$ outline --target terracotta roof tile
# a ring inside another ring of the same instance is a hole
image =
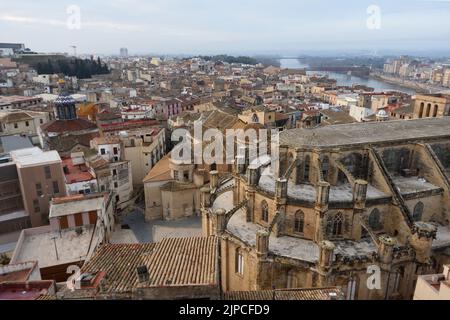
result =
[[[330,287],[328,288],[309,288],[277,290],[249,291],[235,291],[225,293],[223,297],[224,300],[329,300],[333,299],[342,300],[343,298],[343,294],[341,289],[337,287]]]
[[[218,242],[216,237],[190,237],[188,238],[167,238],[158,243],[136,244],[108,244],[101,247],[96,253],[82,268],[82,273],[96,273],[101,271],[105,272],[105,283],[101,286],[106,293],[122,293],[131,292],[133,288],[140,287],[182,285],[218,285],[217,268],[217,258]],[[138,283],[137,267],[147,265],[149,276],[149,282]]]
[[[53,120],[41,126],[41,129],[46,132],[52,132],[61,133],[79,131],[89,130],[93,130],[98,129],[97,125],[94,123],[84,119],[76,119],[72,120]]]

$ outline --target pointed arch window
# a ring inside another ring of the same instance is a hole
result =
[[[268,222],[269,218],[269,210],[267,202],[264,199],[261,204],[261,220],[265,222]]]
[[[295,213],[294,228],[294,232],[299,233],[303,233],[304,231],[304,227],[305,217],[304,213],[300,210]]]
[[[413,215],[413,220],[416,221],[421,221],[422,219],[423,212],[424,208],[424,204],[422,202],[418,202],[414,208]]]
[[[369,226],[372,230],[376,231],[380,230],[382,226],[381,223],[381,216],[380,212],[376,207],[370,214],[368,224],[369,222]]]
[[[301,184],[302,179],[302,175],[301,164],[299,161],[298,164],[296,168],[296,172],[295,183],[298,184],[296,185]]]
[[[310,178],[310,157],[308,154],[305,158],[303,174],[303,178],[304,182],[308,183]]]
[[[323,178],[326,181],[328,181],[329,165],[329,158],[328,156],[324,156],[321,162],[321,167]]]
[[[239,247],[235,252],[235,272],[238,274],[243,275],[244,273],[244,259],[242,250]]]
[[[343,232],[344,217],[342,213],[340,212],[336,214],[331,221],[331,235],[334,236],[341,236]]]

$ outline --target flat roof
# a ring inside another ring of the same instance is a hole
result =
[[[51,163],[60,162],[61,159],[57,151],[54,150],[50,151],[43,151],[38,147],[32,147],[34,148],[29,148],[12,151],[11,154],[12,157],[18,166],[23,167],[38,165],[45,163]]]
[[[280,145],[292,147],[329,147],[346,146],[362,144],[373,144],[418,139],[430,139],[442,137],[450,137],[450,117],[444,117],[440,118],[434,118],[377,122],[360,123],[324,126],[312,129],[293,129],[284,131],[280,133]]]
[[[56,203],[52,202],[50,206],[50,210],[49,217],[52,218],[74,214],[79,213],[94,211],[101,210],[102,207],[105,200],[103,195],[93,198],[87,198],[75,199],[71,201],[60,203]]]
[[[93,226],[87,226],[81,227],[82,233],[78,234],[75,229],[56,230],[52,231],[50,226],[27,229],[22,231],[21,237],[23,241],[19,241],[16,247],[11,263],[17,263],[29,261],[38,261],[39,268],[42,268],[85,260],[88,254],[89,245],[91,240],[94,229]]]

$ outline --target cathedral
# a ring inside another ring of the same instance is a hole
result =
[[[216,235],[220,240],[221,287],[225,291],[268,290],[290,288],[341,287],[348,299],[411,299],[418,275],[436,273],[443,264],[450,262],[450,117],[402,121],[392,121],[326,126],[313,129],[293,129],[280,132],[279,154],[274,164],[234,164],[232,176],[227,179],[219,179],[217,171],[210,171],[210,185],[201,189],[202,230],[205,236]]]

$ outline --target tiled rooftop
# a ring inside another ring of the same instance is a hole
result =
[[[225,300],[337,300],[343,298],[343,293],[341,289],[336,287],[332,287],[328,288],[307,288],[297,289],[275,290],[249,291],[235,291],[224,293],[223,298]]]
[[[158,243],[150,244],[107,244],[100,248],[90,261],[83,266],[82,272],[96,273],[103,270],[106,274],[105,291],[109,293],[122,293],[129,292],[136,287],[172,286],[183,285],[216,285],[218,280],[217,275],[217,239],[213,237],[191,237],[187,238],[167,238]],[[144,265],[148,267],[149,281],[139,284],[136,268]]]

